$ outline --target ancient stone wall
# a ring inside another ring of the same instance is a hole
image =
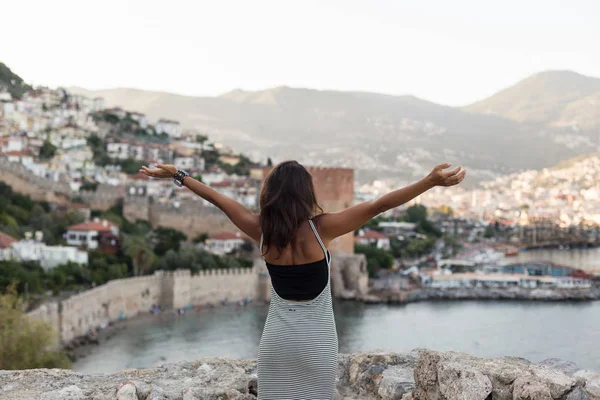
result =
[[[94,191],[88,191],[86,190],[78,192],[77,195],[82,199],[84,203],[89,205],[91,209],[103,210],[107,210],[117,204],[119,200],[123,197],[123,187],[105,184],[99,184]]]
[[[165,308],[179,308],[189,305],[200,305],[210,303],[218,303],[224,300],[233,301],[243,300],[249,296],[255,299],[262,299],[259,292],[259,274],[253,269],[234,269],[204,270],[194,276],[189,270],[157,271],[154,275],[114,280],[92,289],[72,296],[62,302],[46,304],[27,314],[30,318],[47,322],[59,333],[62,341],[67,342],[77,337],[85,335],[92,329],[104,323],[122,318],[131,318],[143,312],[149,311],[152,305],[159,305]]]
[[[66,204],[71,194],[70,188],[68,184],[63,182],[56,182],[36,176],[22,165],[18,163],[13,163],[4,158],[0,158],[0,180],[11,186],[14,191],[25,195],[29,195],[33,200],[40,201],[46,201],[61,204]]]
[[[253,269],[247,269],[233,268],[231,269],[219,269],[202,271],[198,274],[193,276],[188,280],[189,284],[190,300],[191,304],[203,304],[211,302],[232,301],[238,301],[249,297],[264,300],[259,292],[259,274]]]
[[[138,219],[149,221],[154,228],[159,226],[177,229],[186,234],[190,240],[201,233],[207,233],[210,235],[223,232],[237,232],[239,230],[227,217],[222,211],[214,207],[210,207],[203,205],[200,201],[186,200],[179,201],[178,203],[160,203],[155,199],[144,197],[129,197],[124,198],[123,213],[128,221],[133,222]]]

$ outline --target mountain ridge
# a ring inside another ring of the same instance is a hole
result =
[[[544,106],[548,100],[542,90],[550,88],[551,104],[567,104],[553,114],[549,122],[527,119],[519,121],[509,114],[482,112],[468,106],[463,108],[441,105],[409,95],[398,96],[368,92],[321,90],[283,86],[257,91],[236,89],[214,97],[198,97],[162,92],[150,92],[139,89],[124,88],[95,91],[71,88],[76,93],[104,97],[108,106],[118,106],[148,114],[152,118],[167,118],[179,120],[186,127],[204,132],[214,140],[220,141],[257,159],[280,159],[292,158],[315,165],[335,165],[355,168],[360,180],[383,179],[409,180],[422,175],[434,164],[443,161],[469,165],[471,178],[484,180],[496,175],[525,169],[550,167],[561,160],[600,149],[597,135],[592,134],[599,121],[593,116],[595,95],[592,89],[580,90],[581,83],[596,79],[573,72],[548,71],[526,78],[524,109]],[[591,127],[592,133],[573,129],[572,124],[555,122],[562,112],[564,119],[580,118],[587,114],[585,127]],[[566,88],[568,102],[562,100],[561,88]],[[504,92],[500,92],[475,104],[485,102]]]

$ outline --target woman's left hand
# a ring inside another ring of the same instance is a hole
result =
[[[145,166],[144,166],[138,171],[148,176],[155,178],[173,178],[178,169],[174,165],[164,164],[156,164],[156,168],[151,169]]]

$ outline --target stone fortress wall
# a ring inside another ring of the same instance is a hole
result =
[[[193,276],[189,270],[157,271],[152,275],[114,280],[90,290],[77,294],[59,302],[49,303],[27,314],[31,318],[44,321],[52,326],[60,335],[61,341],[66,343],[77,337],[85,335],[92,329],[109,321],[116,321],[122,318],[128,319],[149,311],[152,305],[159,305],[167,309],[180,308],[189,305],[201,305],[211,303],[219,303],[225,300],[232,301],[243,300],[249,296],[253,299],[260,299],[259,286],[260,275],[253,269],[221,269],[203,271]]]
[[[0,180],[12,187],[13,191],[21,194],[30,196],[34,200],[52,202],[59,204],[66,204],[71,194],[70,186],[64,182],[55,182],[35,175],[21,164],[10,162],[4,158],[0,158]]]

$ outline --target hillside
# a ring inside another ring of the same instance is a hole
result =
[[[587,131],[600,126],[600,79],[586,76],[570,71],[548,71],[534,75],[519,82],[513,86],[499,92],[488,98],[468,106],[464,108],[472,112],[496,115],[522,122],[534,122],[556,127],[567,126],[576,126]]]
[[[23,80],[23,79],[11,71],[5,64],[0,62],[0,89],[6,89],[10,93],[13,98],[20,98],[26,91],[31,89],[31,86],[27,85]]]
[[[255,158],[265,159],[270,155],[276,162],[290,157],[312,165],[336,165],[356,168],[359,180],[390,178],[400,179],[414,179],[429,171],[432,165],[444,161],[466,164],[470,169],[470,179],[481,179],[526,168],[537,168],[551,165],[562,159],[582,153],[583,149],[566,147],[563,143],[538,128],[495,116],[473,114],[463,110],[431,103],[412,96],[392,96],[372,93],[324,91],[279,87],[255,92],[236,90],[217,97],[193,97],[123,88],[110,90],[95,91],[73,88],[68,90],[84,95],[104,97],[108,106],[118,106],[146,113],[153,118],[167,117],[181,121],[184,126],[208,133],[212,140],[220,141]]]

